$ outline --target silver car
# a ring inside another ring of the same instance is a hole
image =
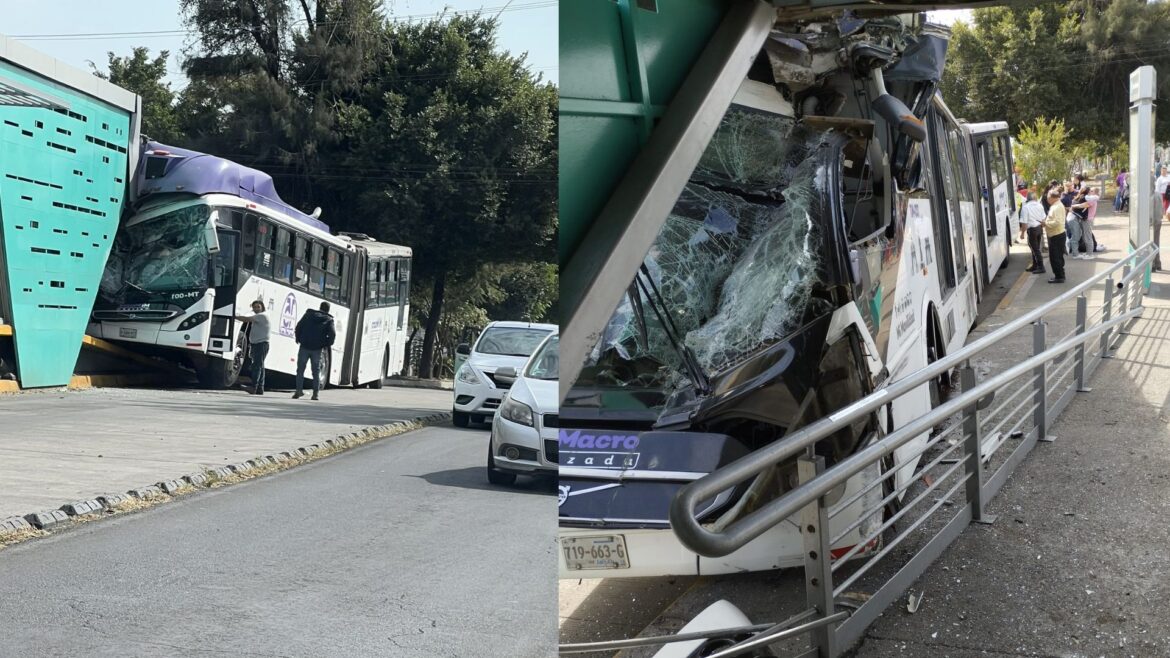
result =
[[[559,334],[553,333],[542,342],[519,375],[512,368],[500,368],[495,373],[495,377],[516,378],[502,402],[492,424],[487,465],[488,480],[493,484],[507,485],[515,482],[517,474],[536,475],[556,475],[558,467],[558,412]]]

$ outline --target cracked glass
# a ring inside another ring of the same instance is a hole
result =
[[[644,270],[609,320],[584,367],[578,384],[675,390],[688,382],[684,353],[693,354],[693,360],[707,378],[719,374],[763,348],[794,333],[811,313],[826,310],[813,293],[821,281],[823,253],[818,201],[824,194],[825,171],[814,156],[827,135],[795,124],[792,118],[733,105],[722,121],[644,261]]]
[[[208,269],[210,257],[204,237],[204,232],[211,210],[207,205],[198,204],[171,211],[124,229],[125,256],[122,260],[126,282],[142,289],[153,292],[193,289],[206,289],[209,283]]]

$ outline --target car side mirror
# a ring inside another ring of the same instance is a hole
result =
[[[466,343],[460,343],[456,348],[456,354],[467,356],[471,355],[470,354],[470,345]]]
[[[513,383],[517,378],[517,373],[514,367],[506,366],[496,370],[493,378],[502,383]]]

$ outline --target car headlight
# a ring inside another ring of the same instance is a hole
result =
[[[498,412],[503,418],[516,423],[530,427],[534,426],[533,415],[533,410],[527,405],[508,397],[504,401],[500,407]]]
[[[202,311],[194,314],[188,317],[181,322],[178,327],[178,331],[186,331],[206,321],[209,317],[209,312]]]
[[[457,379],[462,382],[473,385],[482,383],[480,379],[473,369],[466,363],[461,366],[459,371],[457,374]]]

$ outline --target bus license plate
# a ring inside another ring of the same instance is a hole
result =
[[[124,327],[119,329],[119,337],[124,338],[136,338],[137,334],[137,328],[126,328]]]
[[[117,307],[117,311],[122,312],[133,312],[144,311],[149,310],[149,304],[125,304]]]
[[[623,535],[607,536],[565,537],[561,538],[561,548],[568,570],[626,569],[630,566]]]

